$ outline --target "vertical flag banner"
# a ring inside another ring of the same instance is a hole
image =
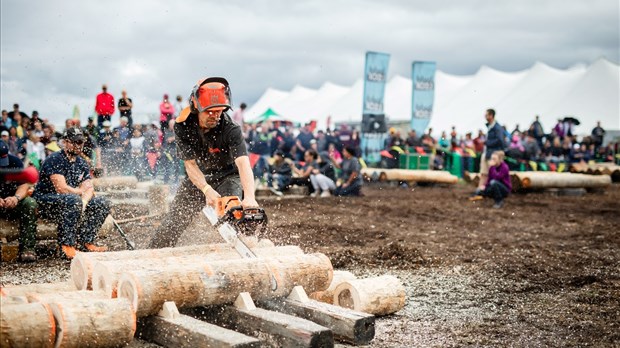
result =
[[[363,115],[384,115],[384,104],[385,88],[389,63],[390,55],[385,53],[375,52],[367,52],[366,56],[364,76]],[[362,134],[361,138],[362,156],[366,163],[378,163],[381,159],[380,153],[384,146],[384,142],[386,137],[386,133],[367,132]]]
[[[434,100],[436,62],[428,62],[414,61],[412,65],[412,81],[413,85],[412,92],[412,111],[411,128],[420,136],[423,134],[429,123],[432,115]]]
[[[388,53],[368,52],[366,54],[365,68],[364,85],[363,114],[370,114],[374,115],[383,114],[385,87],[390,56]]]

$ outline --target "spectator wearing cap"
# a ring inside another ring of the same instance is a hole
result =
[[[133,104],[132,99],[127,97],[127,93],[126,90],[122,90],[121,93],[121,97],[118,102],[118,107],[120,115],[120,117],[127,117],[128,127],[131,128],[133,124],[132,113]]]
[[[85,141],[84,132],[77,127],[67,129],[63,135],[64,141],[64,149],[51,155],[42,165],[40,179],[35,188],[33,196],[39,205],[39,212],[43,217],[51,219],[58,224],[58,242],[61,247],[62,256],[69,259],[73,258],[78,250],[90,252],[97,252],[106,251],[107,247],[100,247],[95,244],[96,235],[110,211],[110,202],[106,197],[95,196],[88,163],[80,155]]]
[[[92,137],[93,137],[95,141],[98,139],[99,133],[99,127],[96,125],[95,120],[95,116],[89,116],[88,119],[87,125],[85,126],[83,130],[87,133]]]
[[[339,164],[332,160],[335,167],[341,169],[341,176],[342,184],[337,187],[334,194],[337,196],[357,196],[361,195],[361,189],[363,182],[361,174],[361,165],[358,158],[355,155],[355,148],[351,147],[345,147],[343,150],[343,155],[344,159],[341,164]]]
[[[163,97],[162,103],[160,103],[160,129],[164,129],[168,126],[168,122],[174,118],[175,110],[174,105],[170,102],[168,98],[168,94],[164,94]]]
[[[37,204],[35,200],[28,196],[28,191],[31,187],[31,183],[21,183],[13,181],[8,182],[4,178],[0,178],[0,218],[5,219],[19,220],[19,260],[23,262],[34,262],[37,258],[34,248],[36,243],[37,221],[36,208],[37,210]],[[8,146],[4,141],[0,140],[0,169],[8,169],[19,170],[23,169],[23,164],[21,160],[13,155],[9,154]]]
[[[113,95],[107,92],[107,85],[103,83],[102,88],[102,93],[98,94],[96,98],[95,111],[98,116],[97,123],[98,127],[102,127],[104,121],[111,121],[111,118],[115,111],[115,103]]]

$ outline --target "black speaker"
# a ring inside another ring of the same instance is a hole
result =
[[[385,120],[385,114],[376,115],[368,114],[364,114],[362,121],[362,133],[383,133],[387,132],[387,126]]]

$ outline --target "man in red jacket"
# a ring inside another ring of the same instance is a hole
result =
[[[103,121],[111,121],[111,117],[115,111],[115,104],[114,97],[107,92],[107,85],[104,84],[102,87],[102,93],[98,94],[96,100],[95,111],[98,116],[98,127],[101,128],[103,127]]]

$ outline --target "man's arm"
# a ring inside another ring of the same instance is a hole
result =
[[[26,184],[19,185],[14,195],[9,197],[4,198],[4,200],[0,199],[0,207],[11,209],[15,208],[19,203],[23,199],[27,196],[28,190],[32,185],[28,183],[24,183]]]
[[[187,175],[192,183],[206,195],[207,204],[214,205],[216,200],[216,199],[220,197],[219,193],[214,190],[206,181],[204,175],[198,166],[195,160],[185,160],[184,163]]]
[[[254,177],[248,155],[244,155],[239,157],[235,159],[235,163],[238,169],[241,183],[243,190],[244,195],[242,205],[245,208],[258,207],[258,203],[256,202],[255,197]]]
[[[74,188],[68,185],[64,176],[60,174],[53,174],[49,177],[57,193],[62,194],[75,194],[80,195],[84,192],[82,188]]]
[[[82,200],[86,202],[86,203],[91,200],[94,195],[94,187],[91,179],[86,180],[80,184],[79,188],[82,192],[81,197],[82,195]]]

